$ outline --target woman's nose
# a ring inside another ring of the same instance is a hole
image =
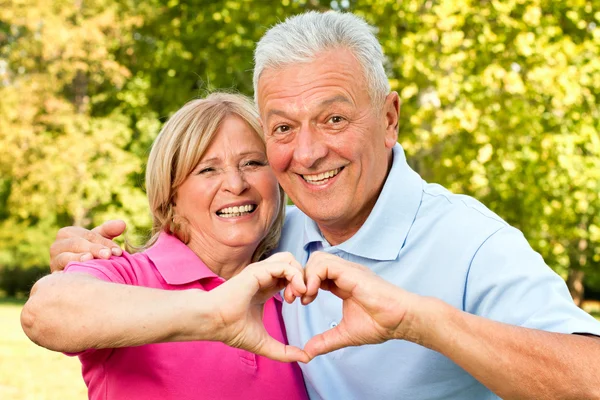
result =
[[[244,192],[249,186],[243,172],[238,169],[231,169],[225,174],[225,178],[223,184],[223,189],[232,193],[238,195]]]

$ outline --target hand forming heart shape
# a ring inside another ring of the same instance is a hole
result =
[[[419,304],[419,297],[387,282],[365,267],[323,252],[314,252],[303,269],[290,253],[278,253],[263,261],[250,265],[241,273],[213,291],[222,298],[219,311],[222,322],[220,340],[231,346],[241,348],[280,361],[298,361],[306,363],[315,357],[344,347],[381,343],[391,339],[405,339],[417,341],[417,337],[412,337],[410,311]],[[317,297],[319,289],[329,291],[343,300],[343,318],[336,327],[316,335],[307,342],[303,350],[296,347],[283,344],[270,336],[265,329],[262,320],[262,313],[265,302],[285,286],[284,299],[289,303],[300,297],[303,305],[309,304]]]

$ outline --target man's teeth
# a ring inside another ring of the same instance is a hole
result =
[[[329,179],[337,175],[341,170],[341,168],[336,168],[336,169],[328,171],[323,173],[310,175],[302,175],[302,176],[308,183],[316,185],[322,185],[326,183]]]
[[[233,217],[237,217],[248,214],[254,211],[257,205],[242,205],[244,206],[227,207],[217,211],[217,214],[222,217],[228,218]]]

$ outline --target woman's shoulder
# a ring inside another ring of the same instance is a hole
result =
[[[134,285],[140,285],[142,278],[149,274],[152,274],[152,265],[145,251],[134,253],[123,251],[122,256],[112,256],[108,259],[95,259],[83,262],[70,262],[65,269],[65,273],[72,273],[76,272],[89,274],[99,279],[110,282]]]

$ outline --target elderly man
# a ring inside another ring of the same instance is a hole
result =
[[[308,290],[302,299],[284,307],[283,313],[290,344],[303,347],[310,357],[321,355],[302,367],[310,397],[329,399],[407,399],[568,398],[577,399],[600,398],[600,338],[600,324],[573,304],[563,280],[551,271],[520,233],[474,199],[453,194],[438,186],[424,182],[408,165],[397,139],[399,96],[390,90],[383,67],[383,56],[380,45],[365,22],[351,14],[311,12],[294,17],[270,29],[256,46],[255,94],[267,143],[268,159],[280,183],[297,207],[289,210],[279,250],[291,252],[304,267]],[[55,270],[71,260],[99,256],[102,246],[112,246],[97,235],[74,228],[63,229],[52,249]],[[107,238],[121,232],[122,225],[109,222],[97,230]]]

